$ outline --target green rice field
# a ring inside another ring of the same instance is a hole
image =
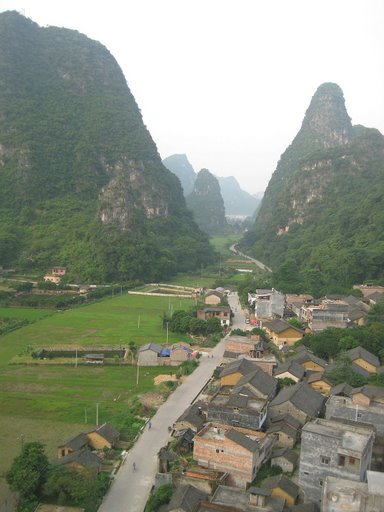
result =
[[[175,297],[159,297],[123,295],[62,312],[16,308],[0,308],[0,317],[26,318],[35,322],[0,337],[0,501],[5,488],[4,481],[5,472],[20,449],[22,441],[40,441],[45,443],[50,457],[54,456],[56,446],[69,437],[93,427],[96,421],[96,403],[99,411],[99,424],[107,421],[113,424],[114,420],[130,410],[134,398],[143,394],[157,391],[153,380],[157,375],[169,372],[160,367],[141,367],[138,376],[136,367],[129,364],[110,366],[78,365],[73,364],[59,365],[53,360],[46,364],[38,364],[32,359],[23,364],[14,364],[28,347],[38,348],[50,346],[84,346],[109,345],[126,347],[132,341],[138,346],[149,342],[166,343],[166,332],[162,325],[162,314],[182,308],[186,309],[193,304],[192,299],[179,299]],[[180,337],[169,332],[169,343],[179,341]]]

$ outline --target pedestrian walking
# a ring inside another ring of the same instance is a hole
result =
[[[148,429],[151,429],[152,425],[150,420],[148,424]]]

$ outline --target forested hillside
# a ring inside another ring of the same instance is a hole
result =
[[[267,188],[253,229],[248,232],[241,245],[243,249],[263,261],[274,270],[275,286],[287,291],[306,290],[318,295],[331,291],[335,292],[348,290],[353,283],[373,280],[384,283],[384,138],[379,131],[361,126],[353,126],[345,108],[343,93],[337,84],[325,83],[317,90],[306,113],[301,129],[281,158]]]
[[[150,280],[164,278],[178,271],[197,267],[212,260],[213,255],[206,235],[199,230],[186,206],[179,180],[163,166],[155,144],[144,124],[138,107],[114,58],[104,46],[75,31],[53,27],[43,28],[15,12],[0,13],[0,266],[45,271],[54,265],[67,266],[70,279],[81,281],[125,281],[135,279]]]
[[[188,208],[192,211],[197,223],[202,230],[211,235],[216,235],[225,233],[227,228],[227,224],[225,216],[225,210],[223,198],[222,198],[218,181],[207,169],[202,169],[197,176],[192,193],[186,197]]]

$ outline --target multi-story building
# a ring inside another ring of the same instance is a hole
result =
[[[305,501],[321,502],[322,490],[326,476],[331,476],[353,480],[359,482],[366,481],[366,474],[371,465],[372,450],[375,434],[375,430],[373,426],[338,420],[328,420],[318,418],[306,424],[302,429],[299,478],[299,484],[304,493]]]
[[[199,465],[208,468],[229,473],[229,480],[230,484],[238,487],[244,488],[253,481],[259,469],[265,460],[269,458],[272,452],[273,442],[273,437],[268,436],[264,433],[248,429],[237,427],[233,427],[217,423],[208,423],[202,430],[195,435],[194,440],[193,457]]]

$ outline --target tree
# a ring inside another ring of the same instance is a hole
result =
[[[288,320],[288,323],[294,327],[295,327],[302,330],[303,328],[303,323],[298,319],[294,317],[293,317]]]
[[[134,341],[130,341],[128,345],[131,356],[131,364],[133,364],[133,360],[136,356],[138,350],[138,346],[136,345]]]
[[[23,502],[30,502],[36,500],[41,493],[42,487],[46,480],[48,468],[48,460],[44,450],[44,445],[39,442],[29,442],[24,445],[20,454],[14,460],[9,471],[6,473],[6,479],[12,491],[19,492]]]

